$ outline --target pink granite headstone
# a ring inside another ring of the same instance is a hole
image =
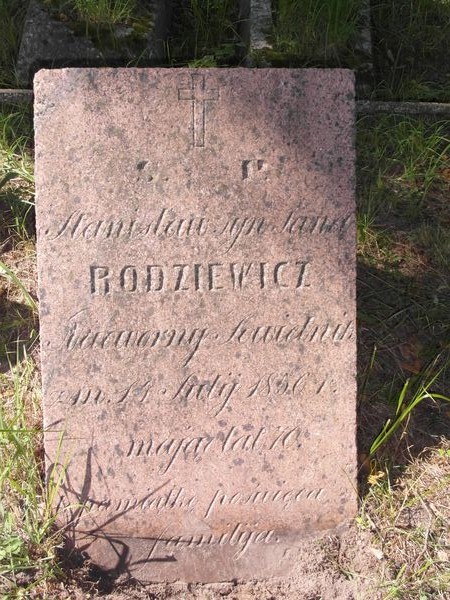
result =
[[[60,523],[66,523],[75,545],[109,573],[126,572],[141,581],[215,581],[289,574],[297,544],[307,536],[336,529],[356,513],[355,376],[354,83],[350,70],[144,69],[69,69],[39,72],[35,81],[38,254],[46,456],[49,478],[65,470],[56,506]]]

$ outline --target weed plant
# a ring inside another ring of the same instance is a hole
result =
[[[421,403],[425,401],[441,401],[450,403],[450,398],[442,394],[429,392],[439,378],[448,364],[438,369],[439,355],[424,371],[414,383],[416,385],[411,385],[411,380],[407,379],[398,397],[395,415],[387,420],[382,429],[371,445],[369,456],[372,457],[383,445],[387,443],[400,427],[406,427],[408,424],[408,420],[413,410]]]

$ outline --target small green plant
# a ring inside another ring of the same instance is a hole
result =
[[[421,403],[426,400],[450,402],[450,398],[442,394],[429,391],[437,381],[446,367],[442,367],[435,373],[435,369],[440,356],[429,365],[414,387],[410,379],[406,380],[400,393],[398,398],[394,417],[387,420],[382,429],[373,442],[370,448],[370,457],[374,456],[379,449],[388,441],[401,426],[407,427],[408,419],[414,409]]]

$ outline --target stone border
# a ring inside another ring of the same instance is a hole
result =
[[[416,102],[375,101],[365,100],[356,101],[356,110],[358,114],[382,114],[440,116],[450,117],[450,103]],[[0,89],[0,104],[15,103],[33,103],[33,91],[26,89]]]
[[[33,76],[36,71],[43,67],[61,66],[69,66],[81,60],[87,63],[91,66],[101,59],[101,55],[90,40],[78,37],[63,23],[54,20],[46,9],[36,0],[31,0],[27,10],[17,62],[17,79],[21,85],[28,86],[32,84]]]
[[[33,94],[32,90],[24,89],[0,89],[0,104],[6,104],[29,103],[33,103]]]
[[[370,101],[362,100],[357,102],[357,112],[360,114],[380,114],[413,115],[448,116],[450,116],[450,103],[420,102],[406,102],[384,101]]]

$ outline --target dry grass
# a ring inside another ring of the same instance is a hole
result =
[[[423,452],[421,456],[412,459],[395,484],[391,482],[391,473],[378,467],[372,476],[374,482],[363,502],[358,521],[361,528],[370,530],[377,548],[378,567],[375,579],[385,600],[396,598],[408,599],[448,599],[450,592],[450,530],[448,525],[450,521],[450,442],[443,439],[438,446]]]

